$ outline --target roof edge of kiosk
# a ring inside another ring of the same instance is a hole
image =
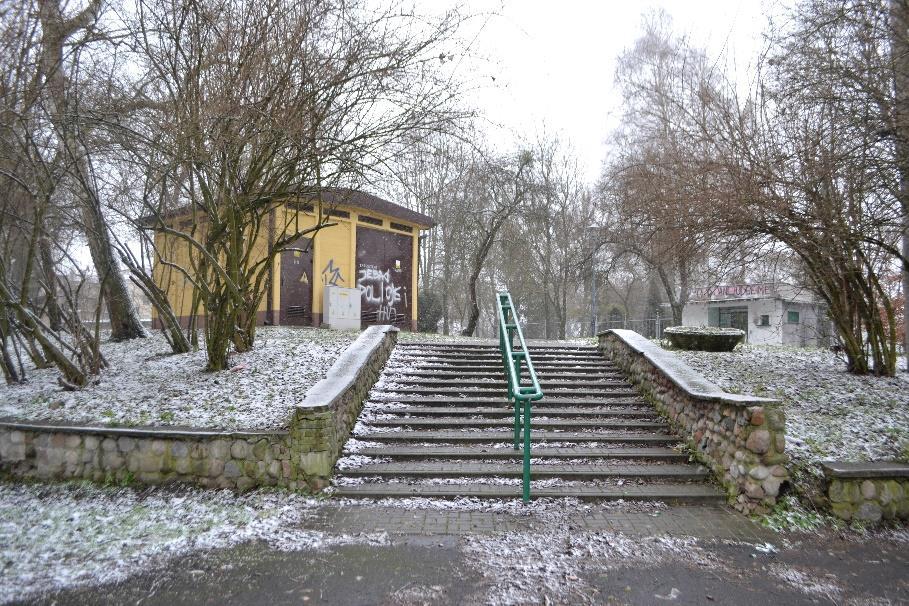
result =
[[[411,223],[422,229],[431,229],[438,224],[433,218],[400,205],[363,191],[349,188],[329,187],[320,191],[315,189],[310,192],[301,192],[296,195],[288,195],[287,198],[300,197],[316,197],[320,195],[323,202],[333,205],[342,205],[354,208],[382,214],[394,219]],[[162,214],[160,218],[167,219],[174,218],[189,212],[189,205]],[[159,217],[155,215],[146,215],[139,220],[143,225],[153,225]]]
[[[400,205],[363,191],[345,188],[324,188],[322,192],[322,199],[326,202],[343,205],[383,214],[392,218],[412,223],[423,229],[429,229],[436,226],[437,222],[433,218]]]

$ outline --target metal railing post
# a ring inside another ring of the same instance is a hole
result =
[[[508,292],[497,293],[497,308],[499,324],[499,343],[506,380],[509,406],[514,405],[514,448],[519,450],[521,443],[521,431],[523,431],[523,445],[522,496],[525,503],[530,501],[531,422],[532,402],[543,398],[543,394],[510,296]],[[530,386],[521,387],[522,368],[526,365]],[[515,351],[513,347],[513,338],[517,334],[520,350]]]

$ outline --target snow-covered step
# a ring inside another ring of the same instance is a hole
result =
[[[360,448],[354,453],[363,456],[399,459],[411,458],[418,459],[448,458],[453,459],[521,459],[524,449],[515,449],[508,445],[498,448],[479,446],[466,447],[460,446],[406,446],[389,445],[385,446]],[[671,448],[655,447],[632,448],[624,447],[602,448],[578,447],[556,447],[532,446],[532,453],[535,458],[545,457],[551,459],[589,459],[606,458],[616,460],[656,460],[670,462],[683,462],[689,460],[687,455]]]
[[[423,406],[443,407],[448,406],[472,406],[483,405],[511,407],[511,403],[505,397],[481,397],[465,395],[445,396],[411,396],[380,392],[374,392],[371,396],[371,402],[379,404],[387,403],[410,404],[417,404]],[[632,397],[598,398],[559,398],[547,396],[543,399],[532,403],[532,410],[543,410],[553,407],[575,406],[584,407],[620,407],[634,405],[651,406],[639,396]]]
[[[495,352],[474,354],[459,352],[429,351],[412,351],[410,352],[400,352],[395,355],[395,359],[406,360],[414,360],[421,359],[425,360],[442,359],[461,359],[472,360],[484,363],[488,361],[501,363],[501,354]],[[531,358],[545,360],[562,360],[566,361],[589,360],[607,366],[615,365],[597,352],[578,354],[571,354],[549,353],[538,355],[534,352],[530,351]]]
[[[434,387],[457,388],[472,388],[479,387],[484,388],[495,387],[499,389],[507,389],[507,384],[504,377],[496,379],[481,379],[471,378],[457,379],[453,378],[445,379],[437,379],[426,377],[419,377],[407,378],[391,375],[387,380],[401,385]],[[629,383],[625,379],[617,380],[594,378],[583,380],[576,379],[564,380],[558,380],[543,378],[538,378],[542,389],[573,389],[630,388]]]
[[[429,363],[460,365],[493,365],[502,366],[502,360],[500,356],[496,355],[482,356],[435,354],[430,356],[422,356],[409,358],[403,357],[397,359],[404,363],[420,360]],[[545,356],[531,355],[534,366],[556,366],[581,365],[615,369],[615,367],[598,356],[559,356],[555,355]]]
[[[400,344],[390,358],[379,382],[371,391],[335,479],[336,494],[353,497],[415,496],[436,497],[472,496],[502,498],[520,497],[523,448],[513,449],[513,403],[506,398],[507,389],[498,348],[494,343],[474,344]],[[723,493],[708,483],[708,469],[689,463],[679,440],[615,365],[606,360],[594,347],[560,347],[549,343],[528,349],[546,396],[533,404],[531,485],[533,496],[571,496],[594,499],[654,499],[685,502],[720,501]]]
[[[368,403],[370,411],[383,414],[415,416],[451,416],[462,415],[466,417],[481,416],[506,417],[511,418],[515,414],[512,406],[490,407],[416,406],[396,407],[383,406],[377,403]],[[540,408],[536,410],[537,414],[548,417],[583,417],[600,418],[604,417],[627,418],[658,418],[652,409],[642,406],[637,408],[627,407],[604,408],[588,407],[552,407]]]
[[[391,392],[397,394],[418,395],[483,396],[494,397],[503,393],[503,388],[494,386],[486,387],[467,387],[461,388],[412,386],[414,387],[398,387],[390,388]],[[584,397],[595,396],[600,397],[625,398],[639,396],[635,389],[616,387],[584,388],[554,388],[544,389],[546,397]]]
[[[485,443],[510,443],[513,438],[513,431],[476,430],[472,431],[428,430],[424,431],[416,430],[382,431],[369,429],[355,432],[355,437],[360,440],[369,441],[468,443],[478,442]],[[535,430],[531,430],[531,439],[537,441],[566,442],[601,442],[621,444],[676,444],[680,442],[677,437],[664,433],[652,433],[621,431],[606,432],[602,431],[577,432],[567,431]]]
[[[389,368],[386,376],[394,381],[400,378],[419,378],[424,377],[440,379],[447,378],[465,378],[492,379],[505,380],[505,373],[501,368],[493,370],[481,371],[455,371],[449,370],[400,367],[398,368]],[[538,379],[565,380],[577,379],[586,380],[595,377],[602,379],[620,379],[625,380],[625,375],[617,371],[606,373],[595,370],[586,373],[582,372],[555,371],[537,372]],[[527,373],[523,371],[521,377],[527,378]]]
[[[470,372],[493,373],[504,372],[501,362],[485,364],[469,363],[461,363],[454,365],[425,361],[408,361],[403,365],[401,360],[395,360],[395,366],[390,368],[394,371],[399,370],[402,366],[411,369],[421,371]],[[621,373],[617,369],[598,365],[569,364],[540,366],[534,363],[535,372],[539,375],[567,372],[585,374],[598,373],[612,374]]]
[[[532,478],[537,479],[553,478],[576,479],[607,479],[611,478],[632,479],[657,479],[679,481],[704,480],[709,476],[705,467],[687,464],[656,464],[630,465],[623,463],[607,465],[601,464],[582,464],[561,464],[537,465],[532,468]],[[388,476],[409,477],[521,477],[523,473],[522,464],[502,463],[470,463],[445,461],[431,462],[408,461],[410,462],[368,463],[345,471],[345,475],[352,477]]]
[[[513,420],[505,418],[486,418],[440,417],[431,418],[419,417],[400,417],[392,419],[378,419],[369,421],[369,425],[378,429],[386,427],[408,427],[416,429],[482,428],[500,428],[513,427]],[[662,421],[623,420],[574,418],[562,419],[552,419],[538,416],[532,420],[532,427],[539,429],[559,429],[568,430],[599,429],[646,430],[667,430],[668,426]]]

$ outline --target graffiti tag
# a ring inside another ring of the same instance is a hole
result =
[[[342,276],[340,267],[335,266],[333,257],[322,271],[322,280],[324,285],[335,286],[345,282]]]

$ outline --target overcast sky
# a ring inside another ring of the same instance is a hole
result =
[[[468,5],[473,12],[496,15],[479,18],[484,25],[475,43],[475,53],[488,59],[477,64],[473,71],[489,71],[480,77],[489,83],[472,95],[471,102],[504,131],[490,136],[502,142],[513,136],[532,138],[541,130],[558,134],[573,145],[588,179],[595,180],[606,153],[604,142],[616,124],[619,99],[613,92],[616,57],[638,37],[643,14],[649,10],[662,8],[671,15],[676,29],[688,33],[696,43],[707,48],[711,55],[725,54],[724,65],[745,79],[763,45],[762,35],[766,22],[765,11],[778,4],[771,0],[649,0],[638,2],[563,0],[511,0],[504,3],[494,0],[474,0]],[[435,9],[439,8],[439,0],[423,0]]]

